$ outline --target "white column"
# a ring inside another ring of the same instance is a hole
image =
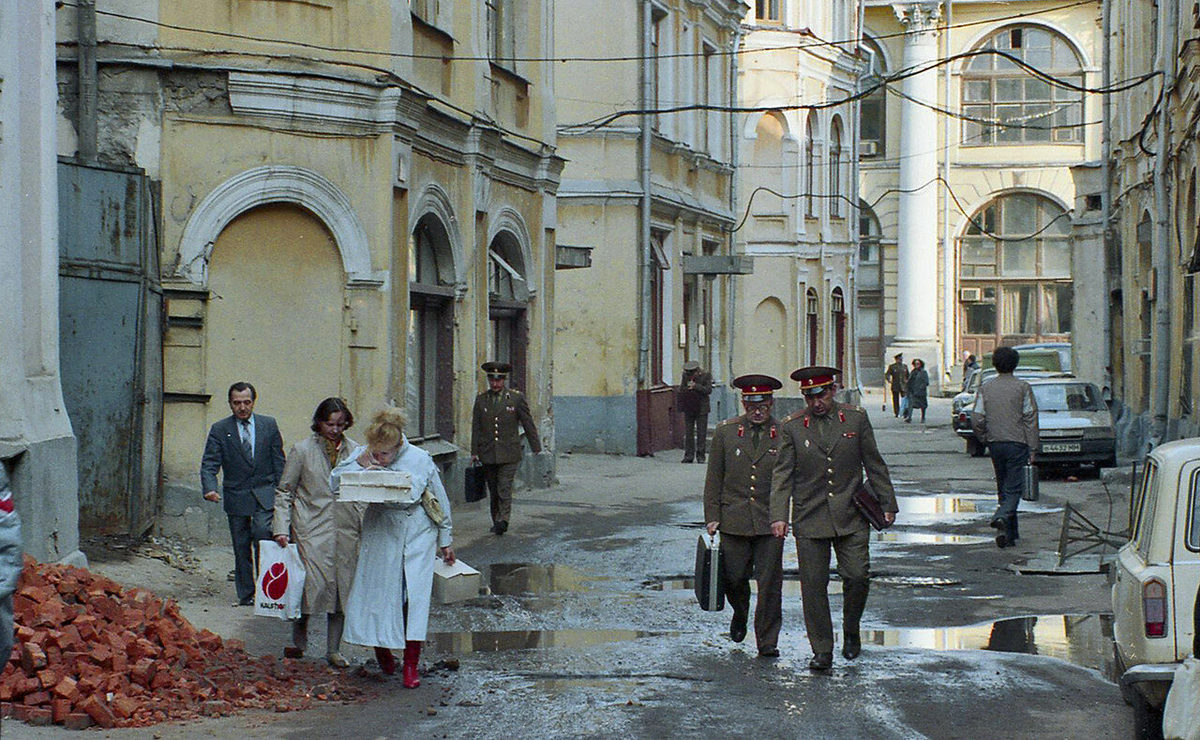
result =
[[[937,25],[942,5],[937,0],[896,4],[892,8],[906,29],[904,37],[904,67],[905,71],[924,70],[903,79],[902,86],[900,148],[898,250],[897,322],[894,346],[897,351],[905,351],[907,360],[918,356],[926,362],[931,381],[937,386],[940,375],[941,355],[938,338],[938,260],[937,256],[938,200],[938,113],[931,107],[937,105]]]

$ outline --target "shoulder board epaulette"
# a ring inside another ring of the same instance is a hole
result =
[[[785,418],[782,423],[786,424],[787,423],[799,418],[804,415],[805,411],[803,409],[792,413]]]
[[[732,423],[736,423],[741,417],[732,417],[721,422],[716,426],[721,427],[726,426]]]

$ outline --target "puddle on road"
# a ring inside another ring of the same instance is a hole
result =
[[[992,515],[998,505],[995,496],[963,494],[951,495],[938,494],[933,495],[913,496],[903,495],[897,497],[899,512],[897,516],[898,523],[904,524],[936,522],[952,522],[958,519],[970,519]],[[1021,513],[1048,513],[1062,510],[1061,508],[1022,500],[1020,507]]]
[[[990,544],[994,541],[992,537],[968,535],[954,535],[934,533],[899,531],[872,531],[872,541],[877,542],[900,544],[962,544]]]
[[[609,580],[605,577],[590,575],[570,567],[561,565],[522,563],[499,563],[488,566],[488,593],[495,595],[510,595],[514,596],[533,595],[568,592],[584,592],[590,590],[590,584],[596,581]]]
[[[484,631],[476,632],[431,633],[428,638],[435,652],[462,654],[472,653],[559,648],[577,649],[630,640],[670,635],[675,633],[628,630],[604,630],[560,629],[552,630]]]
[[[1112,635],[1111,614],[1034,616],[1008,619],[977,625],[943,628],[907,628],[876,630],[863,630],[862,637],[865,644],[893,647],[939,650],[982,650],[1053,657],[1081,666],[1097,670],[1111,679],[1114,670],[1111,646]]]
[[[667,591],[684,590],[690,592],[694,591],[694,578],[675,578],[654,581],[647,585],[649,589],[659,591]],[[800,597],[800,581],[793,575],[786,575],[781,588],[784,596],[795,597]],[[830,580],[828,594],[842,594],[842,582],[834,580]],[[752,579],[750,583],[752,593],[757,593],[757,583]]]

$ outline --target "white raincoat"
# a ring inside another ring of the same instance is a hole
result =
[[[410,473],[412,480],[412,502],[399,504],[369,504],[363,519],[357,566],[345,613],[345,641],[357,645],[404,649],[406,640],[424,641],[426,637],[436,548],[450,546],[452,528],[449,501],[435,463],[427,452],[412,445],[404,437],[399,453],[388,469]],[[356,461],[368,449],[364,446],[354,450],[346,461],[338,465],[331,473],[331,488],[338,491],[341,473],[364,470]],[[426,513],[419,499],[428,484],[445,516],[438,526]],[[407,606],[407,625],[404,614],[404,602]]]

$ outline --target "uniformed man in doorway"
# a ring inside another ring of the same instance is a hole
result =
[[[773,392],[783,386],[777,378],[760,374],[750,374],[737,377],[731,384],[741,391],[744,414],[718,424],[711,442],[704,497],[705,517],[709,534],[720,531],[726,593],[733,610],[729,636],[735,642],[741,642],[747,634],[751,575],[757,580],[758,597],[754,623],[758,653],[762,658],[779,656],[777,645],[782,623],[782,567],[783,539],[772,535],[770,513],[770,484],[778,449],[779,434],[777,422],[772,416]]]
[[[800,573],[802,603],[807,632],[814,655],[809,664],[810,670],[823,671],[832,668],[834,637],[827,591],[831,548],[836,554],[838,571],[843,584],[843,656],[851,661],[861,653],[860,622],[869,591],[869,554],[870,526],[852,503],[852,496],[861,484],[865,472],[890,525],[898,508],[888,469],[879,452],[868,417],[861,409],[837,403],[834,399],[839,369],[812,365],[793,372],[790,377],[798,382],[808,406],[785,419],[780,430],[780,446],[772,481],[771,511],[773,535],[785,538],[790,525],[796,539]]]
[[[533,454],[539,454],[543,448],[525,396],[519,390],[506,388],[507,379],[511,371],[511,364],[492,361],[483,364],[481,368],[487,375],[488,389],[477,395],[474,405],[471,446],[472,460],[483,464],[486,484],[489,491],[493,533],[503,535],[509,526],[513,485],[522,454],[520,427],[524,430]]]

